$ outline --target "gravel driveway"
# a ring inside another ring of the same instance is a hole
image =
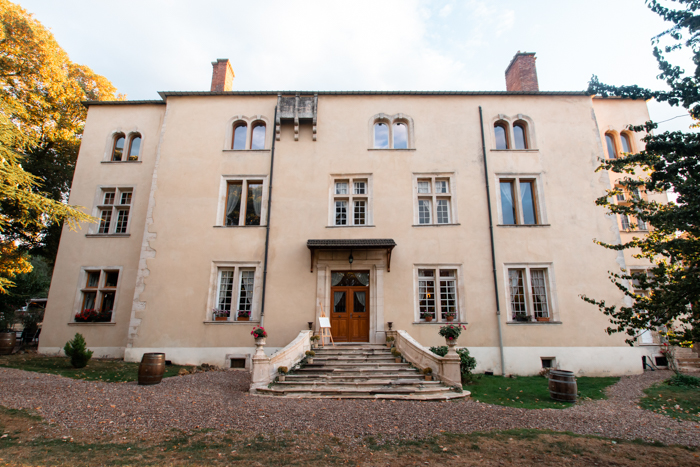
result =
[[[287,399],[251,396],[247,392],[249,375],[239,371],[210,372],[165,379],[157,386],[139,386],[135,383],[107,383],[80,381],[53,375],[0,368],[0,405],[11,408],[34,409],[61,429],[86,429],[111,434],[127,430],[154,432],[173,428],[185,430],[208,428],[220,430],[239,430],[245,433],[282,433],[286,430],[323,433],[343,437],[354,437],[381,434],[386,437],[426,437],[441,431],[462,433],[519,428],[545,429],[628,439],[639,438],[673,444],[700,446],[700,426],[695,422],[679,421],[638,408],[637,402],[644,388],[671,375],[661,371],[624,378],[609,389],[609,400],[586,401],[571,408],[532,410],[497,406],[473,401],[440,402],[312,399]]]

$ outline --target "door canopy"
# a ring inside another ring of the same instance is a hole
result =
[[[307,246],[310,251],[311,266],[310,270],[313,272],[314,259],[316,250],[368,250],[375,249],[386,250],[387,256],[387,271],[390,272],[391,258],[391,253],[396,244],[393,239],[373,239],[325,240],[310,240],[307,241]]]

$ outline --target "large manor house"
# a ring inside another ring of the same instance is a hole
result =
[[[551,365],[587,375],[622,375],[642,372],[642,357],[659,357],[658,335],[650,330],[640,334],[634,347],[625,344],[623,335],[607,335],[608,317],[579,297],[583,294],[623,305],[623,295],[608,279],[608,271],[641,270],[649,266],[629,255],[601,248],[593,240],[615,244],[646,233],[647,227],[635,219],[611,216],[594,201],[615,185],[620,175],[596,170],[601,160],[642,149],[641,136],[625,129],[650,119],[644,100],[593,97],[584,92],[540,92],[533,53],[517,53],[506,69],[507,91],[404,92],[382,91],[235,91],[233,68],[227,59],[214,61],[211,91],[159,92],[161,100],[86,102],[88,112],[69,202],[81,206],[99,221],[62,234],[39,346],[41,353],[56,353],[78,331],[97,356],[139,361],[145,352],[164,352],[173,363],[250,368],[255,348],[251,330],[260,325],[268,331],[266,354],[285,348],[303,330],[318,330],[320,316],[329,316],[335,342],[384,343],[387,330],[402,330],[423,347],[445,344],[437,331],[449,319],[466,327],[457,344],[468,348],[478,363],[477,371],[533,374]],[[624,192],[616,203],[639,195],[666,202],[665,196]]]

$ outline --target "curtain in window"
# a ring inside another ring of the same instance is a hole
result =
[[[238,219],[233,216],[234,211],[239,207],[242,190],[242,185],[238,184],[230,184],[228,188],[229,189],[228,196],[226,214],[226,225],[238,225]]]
[[[365,292],[356,291],[354,294],[355,301],[354,312],[360,313],[365,311],[365,301],[366,297],[365,296]]]
[[[345,274],[341,272],[332,272],[331,274],[331,278],[332,286],[334,286],[338,285],[343,278]]]
[[[545,272],[544,270],[531,270],[531,276],[533,300],[533,306],[536,317],[549,317],[546,289]]]
[[[345,292],[334,292],[334,312],[339,313],[343,313],[346,311],[345,302],[344,303],[345,297]]]
[[[251,194],[253,201],[254,209],[256,216],[260,216],[261,209],[262,195],[262,184],[249,184],[248,189]]]
[[[515,207],[513,197],[513,184],[510,182],[501,182],[500,185],[501,197],[503,220],[503,224],[515,224]]]
[[[518,269],[511,269],[509,272],[509,284],[511,300],[511,306],[513,314],[525,314],[527,311],[525,306],[523,282],[523,271]]]
[[[355,276],[362,285],[367,286],[369,283],[369,273],[355,273],[354,272]],[[364,306],[364,301],[363,304]]]

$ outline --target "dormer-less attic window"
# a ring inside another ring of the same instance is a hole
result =
[[[247,124],[243,123],[238,123],[234,128],[233,142],[232,149],[235,150],[242,150],[246,149]]]
[[[121,161],[123,155],[125,143],[125,136],[123,133],[119,133],[114,136],[114,141],[111,160],[114,161]]]

